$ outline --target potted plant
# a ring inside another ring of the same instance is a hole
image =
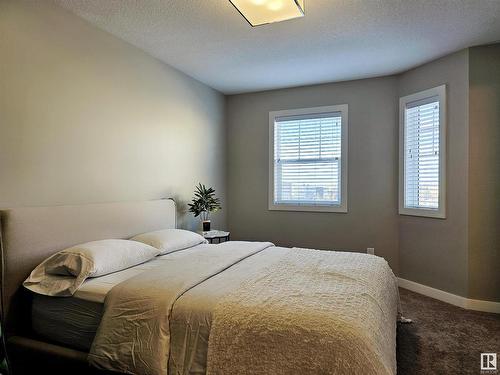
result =
[[[215,197],[215,190],[211,187],[207,188],[204,184],[199,183],[195,190],[194,195],[193,202],[188,204],[189,208],[189,211],[193,213],[195,217],[201,216],[202,223],[204,232],[210,231],[210,222],[209,217],[210,213],[218,211],[222,208],[220,204],[219,198]]]

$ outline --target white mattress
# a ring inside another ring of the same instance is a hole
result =
[[[100,277],[88,279],[72,297],[51,297],[35,294],[33,298],[32,309],[32,327],[35,333],[51,341],[81,350],[88,351],[90,348],[102,316],[104,301],[109,290],[118,284],[138,274],[156,267],[162,263],[177,256],[173,253],[153,259],[148,262],[114,273]]]

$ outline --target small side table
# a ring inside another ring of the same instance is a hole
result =
[[[202,232],[202,236],[212,244],[217,238],[217,243],[225,242],[230,240],[230,232],[217,230],[210,230],[212,231]]]

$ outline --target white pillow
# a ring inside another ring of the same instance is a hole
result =
[[[131,240],[141,242],[152,246],[160,250],[161,255],[162,255],[176,251],[186,249],[202,243],[209,243],[206,239],[197,233],[190,231],[178,229],[165,229],[141,234],[133,237]]]
[[[24,287],[36,293],[51,296],[72,296],[87,277],[96,277],[119,271],[147,261],[157,256],[160,252],[155,248],[146,244],[134,241],[115,239],[108,239],[81,244],[61,251],[53,255],[37,266],[23,283]]]

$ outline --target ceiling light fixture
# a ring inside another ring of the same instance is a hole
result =
[[[248,22],[252,26],[258,26],[281,21],[287,20],[304,16],[304,0],[229,0],[231,3]]]

